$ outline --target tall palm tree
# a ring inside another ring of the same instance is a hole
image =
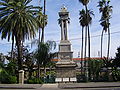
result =
[[[101,36],[101,59],[102,57],[102,50],[103,38],[103,34],[104,32],[108,32],[108,46],[107,55],[107,59],[109,59],[109,55],[110,43],[110,22],[109,21],[111,17],[112,8],[113,7],[109,5],[110,1],[111,0],[105,1],[107,0],[101,0],[97,3],[100,3],[98,5],[100,13],[102,13],[102,15],[100,21],[102,23],[100,23],[103,28]]]
[[[84,57],[85,62],[84,63],[85,66],[84,67],[86,67],[87,62],[86,59],[87,43],[87,37],[88,39],[88,60],[90,60],[90,33],[89,26],[91,23],[92,19],[91,15],[94,15],[93,12],[94,11],[88,10],[87,5],[89,2],[89,0],[79,0],[79,2],[83,4],[85,7],[85,12],[84,10],[85,15],[84,16],[84,20],[83,20],[85,24],[85,44]],[[86,68],[85,68],[85,72],[86,72]],[[81,53],[83,53],[82,51]]]
[[[87,41],[87,29],[88,23],[87,25],[88,20],[87,22],[88,14],[87,4],[89,3],[89,0],[79,0],[79,2],[83,4],[85,7],[85,13],[86,13],[85,17],[86,15],[85,19],[86,17],[85,21],[86,25],[85,23],[86,28],[85,26],[86,29],[85,32],[85,46],[84,57],[86,62],[86,53]]]
[[[84,63],[84,67],[86,67],[86,51],[87,43],[87,25],[85,23],[85,30],[86,28],[85,33],[85,44],[84,57],[84,61],[85,59]],[[85,13],[86,14],[85,17],[86,15],[85,19],[86,17],[85,21],[86,23],[87,17],[87,13],[88,9],[87,11],[87,5],[89,2],[89,0],[80,0],[78,1],[84,5],[86,10]],[[85,69],[84,71],[86,72],[86,68]],[[81,53],[83,53],[82,51]]]
[[[84,33],[85,21],[86,17],[85,19],[85,11],[86,10],[82,9],[79,14],[80,15],[79,22],[82,27],[82,39],[81,52],[81,75],[83,71],[83,61],[82,63],[83,59],[83,49],[84,43],[83,45],[84,39]]]
[[[34,13],[40,12],[39,11],[39,7],[35,7],[31,5],[28,4],[33,0],[1,0],[0,3],[0,7],[1,5],[0,10],[0,33],[2,33],[1,37],[3,38],[1,39],[8,38],[8,42],[12,36],[13,37],[14,37],[16,42],[15,42],[17,47],[18,57],[18,70],[22,69],[22,42],[26,39],[30,39],[31,37],[31,39],[35,37],[36,30],[38,29],[38,25],[37,24],[35,16],[34,18]]]

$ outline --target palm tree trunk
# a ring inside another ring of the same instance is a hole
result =
[[[44,42],[44,35],[45,23],[45,18],[46,6],[46,0],[44,0],[44,10],[43,15],[44,13],[43,22],[42,35],[41,42]]]
[[[110,44],[110,30],[108,26],[108,45],[107,58],[107,62],[109,60],[109,56]],[[109,82],[109,77],[108,66],[107,69],[108,80]]]
[[[103,40],[103,36],[104,30],[102,30],[101,39],[101,60],[102,58],[102,50]]]
[[[42,29],[41,41],[42,42],[44,42],[44,26]]]
[[[107,61],[109,59],[109,55],[110,47],[110,30],[108,26],[108,48],[107,57]]]
[[[40,27],[39,29],[39,43],[40,41],[40,33],[41,35]]]
[[[84,72],[86,72],[86,57],[87,45],[87,26],[84,28],[86,28],[85,33],[85,44],[84,57],[84,68],[85,68]]]
[[[90,56],[90,49],[91,51],[90,46],[90,35],[89,24],[88,27],[88,59],[87,64],[89,62],[91,57]],[[89,68],[90,66],[90,64],[88,64],[88,69],[89,73],[88,76],[89,74],[89,79],[91,79],[91,73]]]
[[[18,70],[22,70],[22,52],[21,45],[21,41],[20,37],[17,37],[16,35],[16,43],[18,55]]]
[[[88,60],[90,60],[90,36],[89,25],[88,26]]]
[[[88,81],[88,64],[87,66],[88,62],[87,64],[88,60],[87,62],[85,58],[85,67],[86,77],[86,81]],[[85,50],[86,50],[85,53],[87,51],[86,46],[87,48],[87,31],[88,27],[87,29],[88,25],[87,24],[86,29],[86,38],[85,43],[86,41]],[[87,5],[85,5],[86,13],[86,18],[88,24],[88,12]],[[85,57],[86,59],[86,54]],[[88,41],[89,41],[89,40],[88,39]],[[89,46],[88,45],[88,47],[89,47]]]
[[[46,12],[46,0],[44,0],[44,16]]]
[[[38,60],[38,78],[40,78],[40,64]],[[42,36],[41,39],[40,41],[40,36],[41,32],[40,31],[40,27],[39,29],[39,42],[38,42],[39,44],[41,40],[42,43]],[[39,45],[38,43],[38,47],[39,49]],[[42,35],[44,35],[43,33]]]
[[[13,59],[13,55],[14,43],[14,35],[12,33],[12,44],[11,55],[12,60]]]
[[[84,27],[82,27],[82,40],[81,53],[81,75],[83,71],[83,48],[84,36]]]

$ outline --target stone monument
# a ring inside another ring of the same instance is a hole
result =
[[[76,68],[76,63],[72,61],[73,53],[71,50],[71,44],[69,40],[68,39],[67,33],[69,20],[70,20],[69,16],[69,12],[68,12],[66,7],[64,5],[61,9],[60,13],[59,11],[59,17],[61,17],[57,20],[59,20],[59,24],[61,28],[61,40],[59,46],[58,58],[58,62],[56,64],[56,74],[57,72],[56,77],[56,82],[72,82],[76,81],[76,73],[75,66]]]

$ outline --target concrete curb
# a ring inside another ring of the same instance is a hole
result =
[[[58,87],[61,89],[75,89],[82,88],[80,89],[85,88],[109,88],[116,87],[120,87],[120,86],[97,86],[95,87]]]
[[[119,87],[120,87],[120,83],[69,83],[71,84],[67,83],[69,84],[63,83],[65,84],[62,83],[58,85],[58,88],[63,89],[71,89],[84,88],[109,88],[116,87],[114,88]]]
[[[41,84],[0,84],[0,89],[36,89],[41,87],[43,85]]]
[[[115,82],[107,83],[101,82],[103,83],[62,83],[48,84],[0,84],[0,89],[22,89],[20,90],[25,89],[35,89],[42,88],[40,89],[45,88],[53,88],[68,89],[77,89],[81,88],[79,89],[86,88],[93,88],[91,89],[100,88],[120,88],[120,82]]]
[[[37,88],[29,87],[0,87],[0,89],[35,89]]]

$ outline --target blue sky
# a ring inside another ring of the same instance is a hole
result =
[[[45,29],[45,40],[52,40],[57,41],[57,45],[59,44],[60,36],[60,26],[58,24],[58,17],[59,19],[58,12],[59,12],[61,7],[64,5],[66,6],[70,14],[70,25],[68,27],[68,35],[72,45],[72,51],[74,52],[73,55],[74,57],[78,57],[78,53],[81,49],[81,26],[79,24],[79,10],[83,9],[84,8],[82,4],[77,1],[79,0],[46,0],[47,1],[46,12],[47,16],[48,14],[48,24]],[[112,57],[116,56],[115,55],[116,50],[119,45],[120,47],[120,9],[119,11],[120,5],[120,0],[111,0],[111,3],[110,3],[113,7],[113,11],[111,21],[110,19],[111,24],[110,29],[112,34],[111,35],[111,39],[110,56]],[[102,28],[99,23],[100,23],[99,20],[101,16],[101,15],[97,6],[99,0],[90,0],[90,3],[88,4],[88,8],[94,11],[95,17],[94,15],[92,23],[90,27],[91,36],[101,35],[101,32]],[[94,57],[98,57],[98,51],[100,51],[100,38],[99,36],[97,37],[92,37],[91,40],[91,56]],[[0,43],[0,52],[7,53],[9,50],[10,52],[10,43],[5,40],[1,40]],[[107,35],[105,35],[104,38],[103,51],[103,55],[106,56],[107,42]],[[36,5],[38,5],[38,0],[33,0],[31,4]],[[43,0],[41,0],[41,7],[43,4]],[[32,41],[30,41],[25,42],[28,43]],[[56,50],[57,52],[58,50],[58,46]],[[37,36],[36,38],[38,38]]]

